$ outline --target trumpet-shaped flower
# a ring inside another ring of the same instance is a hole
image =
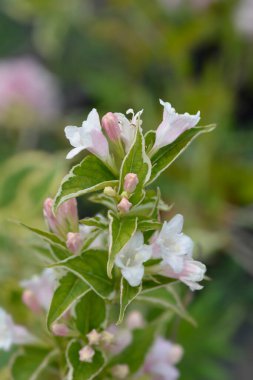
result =
[[[29,290],[29,291],[33,296],[34,301],[35,299],[37,305],[46,310],[48,310],[51,302],[54,290],[56,284],[55,275],[53,269],[49,268],[44,270],[40,276],[36,275],[30,279],[21,281],[20,285],[25,289],[25,291]],[[29,303],[26,303],[29,308],[33,309]],[[25,302],[24,296],[23,301]]]
[[[158,127],[156,133],[156,138],[154,146],[152,150],[154,152],[163,147],[173,142],[185,131],[192,128],[197,125],[200,119],[200,111],[195,115],[191,115],[188,113],[180,114],[176,113],[175,109],[171,105],[170,103],[160,100],[160,104],[164,106],[163,119],[161,123]]]
[[[174,380],[178,379],[179,375],[179,371],[175,368],[174,364],[178,363],[181,359],[183,354],[183,350],[181,346],[174,344],[167,340],[161,337],[158,337],[155,342],[147,356],[144,364],[143,371],[144,373],[152,375],[152,380]]]
[[[4,309],[0,308],[0,349],[4,350],[5,351],[9,351],[12,345],[15,344],[20,344],[20,345],[34,342],[37,339],[31,335],[23,326],[15,325],[12,318],[9,314],[6,313]]]
[[[182,233],[183,221],[183,216],[178,213],[175,217],[168,222],[164,222],[163,226],[152,245],[153,249],[153,256],[156,258],[162,258],[164,265],[169,265],[175,273],[179,273],[182,271],[184,263],[184,258],[187,254],[187,256],[191,257],[193,249],[193,242],[191,238],[186,235]]]
[[[165,276],[172,278],[178,279],[187,285],[192,291],[197,290],[199,290],[203,288],[198,282],[202,281],[204,279],[204,275],[206,271],[206,266],[202,263],[198,261],[194,260],[189,257],[185,257],[184,260],[183,264],[183,268],[179,273],[175,273],[171,268],[170,266],[162,265],[161,265],[159,273]]]
[[[65,134],[70,143],[74,148],[68,154],[66,158],[70,159],[77,155],[81,151],[86,149],[103,160],[109,162],[110,160],[109,148],[107,140],[105,136],[103,135],[98,113],[96,109],[92,109],[87,118],[88,119],[83,122],[81,127],[73,126],[67,126],[65,129]]]
[[[122,275],[128,282],[132,287],[137,286],[141,283],[144,273],[144,268],[143,263],[150,259],[152,254],[152,250],[151,246],[145,245],[144,242],[144,238],[142,233],[138,231],[133,236],[117,255],[116,258],[115,263],[121,270]]]
[[[137,123],[142,123],[140,117],[143,111],[142,110],[138,112],[135,115],[132,109],[127,110],[127,114],[132,113],[133,115],[131,120],[128,119],[124,114],[120,113],[115,113],[118,119],[119,123],[120,132],[120,136],[125,146],[126,153],[127,152],[128,152],[134,140],[136,132],[136,129]]]

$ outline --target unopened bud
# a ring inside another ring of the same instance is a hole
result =
[[[132,206],[132,203],[128,201],[129,200],[125,197],[124,196],[117,206],[117,208],[119,211],[119,212],[123,213],[127,213]]]
[[[105,187],[104,190],[104,194],[110,197],[114,197],[116,196],[116,192],[112,187],[108,186],[109,187]]]
[[[51,198],[47,198],[44,203],[43,212],[46,221],[50,230],[60,237],[65,239],[68,232],[78,232],[78,218],[77,203],[75,198],[68,200],[61,205],[60,205],[55,214],[53,212],[53,201]]]
[[[67,239],[66,244],[67,248],[74,254],[78,254],[80,251],[83,245],[83,240],[80,233],[78,232],[74,233],[70,232],[67,235]]]
[[[52,332],[55,336],[61,336],[63,337],[68,336],[69,332],[69,328],[64,324],[58,323],[54,323],[51,328]]]
[[[124,181],[124,190],[129,193],[133,193],[135,191],[137,184],[138,186],[139,181],[138,176],[134,173],[129,173],[125,176]]]
[[[89,345],[85,345],[79,352],[79,360],[82,362],[86,362],[91,363],[95,352]]]
[[[120,129],[117,116],[113,113],[111,112],[109,112],[103,116],[102,121],[102,126],[103,128],[106,132],[108,136],[111,141],[116,141],[120,139]]]
[[[90,333],[86,335],[88,339],[90,345],[98,345],[100,342],[101,336],[94,328]]]
[[[137,311],[133,311],[128,314],[126,321],[127,326],[130,330],[138,328],[143,328],[145,324],[142,314],[139,311],[135,310]]]
[[[129,372],[129,367],[127,365],[121,364],[120,365],[116,365],[111,369],[111,373],[113,376],[114,377],[118,379],[124,379],[128,376]]]
[[[35,294],[30,290],[28,289],[24,290],[24,291],[22,295],[22,300],[25,305],[31,310],[35,313],[37,314],[41,312],[42,310],[40,305]]]

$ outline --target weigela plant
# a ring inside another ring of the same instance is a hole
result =
[[[190,237],[183,233],[183,216],[178,214],[168,221],[163,219],[170,207],[162,200],[159,189],[153,190],[150,186],[174,161],[197,136],[212,130],[213,126],[197,127],[201,115],[178,114],[170,104],[160,101],[164,109],[162,121],[156,131],[152,130],[144,135],[142,127],[142,111],[135,113],[131,109],[125,114],[109,112],[100,119],[95,108],[91,111],[81,127],[67,126],[64,131],[72,147],[67,156],[68,160],[86,150],[88,154],[70,172],[63,180],[54,200],[45,199],[43,211],[48,230],[44,231],[31,227],[27,227],[41,237],[47,245],[40,248],[39,252],[48,267],[40,275],[21,282],[23,303],[37,316],[47,315],[47,330],[30,333],[23,327],[15,325],[12,319],[4,310],[0,309],[0,348],[7,351],[14,345],[22,345],[22,350],[16,352],[12,365],[13,380],[31,379],[35,380],[45,371],[44,378],[74,380],[103,379],[140,379],[171,380],[178,379],[179,373],[175,366],[182,356],[182,348],[162,337],[163,326],[176,314],[191,321],[176,291],[180,283],[194,291],[201,289],[206,269],[205,265],[193,258],[194,244]],[[90,201],[101,205],[101,214],[79,220],[76,198],[90,193]],[[161,311],[152,317],[152,305]],[[130,311],[126,312],[131,303]]]

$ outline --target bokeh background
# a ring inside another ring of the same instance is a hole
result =
[[[42,228],[43,222],[41,209],[44,197],[53,196],[62,177],[68,171],[69,163],[64,159],[68,146],[63,129],[66,124],[79,125],[92,107],[96,107],[101,115],[109,111],[122,113],[130,107],[136,110],[144,108],[144,129],[156,128],[162,118],[158,98],[171,102],[178,112],[202,112],[201,124],[217,123],[218,127],[213,133],[202,137],[166,172],[158,182],[168,203],[174,203],[173,213],[179,212],[185,215],[187,232],[196,240],[199,254],[208,266],[209,281],[204,290],[186,298],[190,311],[198,322],[198,329],[175,318],[168,326],[168,334],[185,348],[185,356],[180,366],[181,380],[248,380],[252,378],[253,348],[253,290],[252,285],[253,263],[253,17],[253,0],[2,0],[0,4],[0,177],[0,304],[13,314],[17,322],[34,324],[32,318],[21,303],[18,283],[22,278],[42,269],[34,253],[32,236],[15,224],[16,219]],[[79,208],[84,216],[96,212],[93,204],[82,200]],[[8,378],[5,366],[9,356],[0,352],[0,378]]]

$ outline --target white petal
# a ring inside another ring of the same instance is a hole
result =
[[[152,247],[148,245],[143,245],[142,247],[137,250],[135,261],[140,264],[147,261],[151,258],[152,254]]]
[[[66,137],[70,142],[70,143],[73,147],[77,147],[81,145],[80,130],[81,128],[74,126],[68,126],[64,129]]]
[[[175,273],[179,273],[183,270],[184,264],[184,260],[183,256],[173,255],[167,255],[165,256],[167,257],[163,256],[163,264],[165,265],[169,265]]]
[[[99,116],[97,111],[94,107],[91,112],[88,115],[87,120],[83,122],[82,127],[84,129],[88,131],[95,130],[101,131],[101,126]]]
[[[86,148],[82,146],[81,147],[77,147],[73,149],[68,153],[66,157],[67,159],[71,159],[83,150]]]
[[[179,243],[181,247],[180,249],[182,254],[184,254],[188,256],[192,256],[192,255],[194,244],[193,240],[188,236],[182,233],[179,239]]]
[[[127,280],[129,284],[133,287],[140,285],[142,279],[144,274],[144,267],[142,266],[139,266],[135,267],[131,267],[123,269],[122,268],[122,273],[123,277]]]

